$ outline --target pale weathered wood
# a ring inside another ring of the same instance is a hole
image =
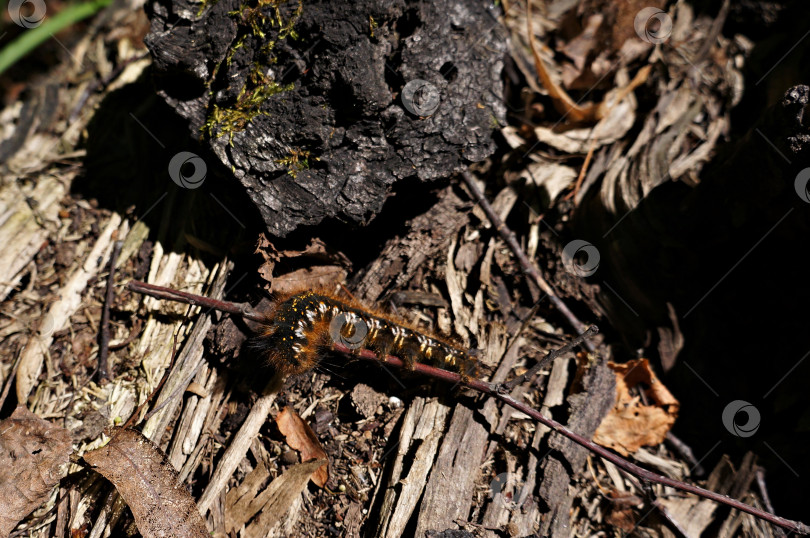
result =
[[[428,399],[417,397],[411,405],[405,415],[396,448],[396,453],[391,469],[391,474],[383,490],[384,496],[380,512],[386,516],[381,518],[375,534],[380,537],[395,538],[402,535],[416,507],[424,488],[426,478],[432,466],[450,409],[435,398]],[[412,463],[403,476],[404,460],[412,458]]]
[[[455,409],[448,429],[442,439],[441,447],[427,483],[417,522],[416,536],[423,536],[427,530],[444,530],[455,526],[455,519],[467,520],[472,502],[472,491],[480,469],[480,464],[485,450],[489,427],[481,423],[481,412],[459,405]]]
[[[168,454],[169,459],[176,469],[182,468],[188,455],[192,453],[198,440],[212,400],[212,392],[217,381],[217,373],[215,369],[210,369],[203,364],[195,377],[195,381],[206,391],[204,397],[194,394],[188,396],[171,444],[171,448]]]
[[[261,397],[255,402],[243,424],[234,436],[225,452],[220,459],[214,472],[204,492],[197,503],[201,514],[206,514],[222,491],[238,465],[247,453],[251,443],[267,419],[272,405],[275,400],[276,394],[283,384],[283,379],[279,376],[275,376],[267,385]]]
[[[66,183],[50,175],[45,174],[39,177],[34,187],[30,190],[14,181],[7,181],[0,189],[0,236],[3,242],[3,247],[0,251],[0,301],[4,300],[20,281],[25,272],[26,268],[56,225],[60,203],[66,192]],[[36,203],[35,207],[30,204],[31,199]]]
[[[53,333],[61,330],[68,326],[71,317],[78,309],[81,303],[82,295],[91,277],[97,275],[106,260],[113,243],[113,232],[120,231],[122,236],[126,234],[127,224],[120,230],[121,218],[118,214],[113,213],[91,250],[83,259],[80,266],[76,268],[59,293],[59,299],[51,305],[38,330],[29,340],[21,356],[17,370],[16,389],[18,403],[25,403],[41,372],[45,356],[53,340]]]
[[[148,420],[143,429],[143,434],[161,446],[161,438],[177,408],[182,403],[182,392],[191,380],[195,372],[201,367],[203,358],[203,348],[202,343],[212,324],[210,315],[203,315],[198,318],[194,326],[179,352],[174,366],[154,405],[159,407],[163,402],[172,397],[165,406]],[[217,275],[211,286],[211,295],[216,298],[221,298],[233,262],[225,262],[219,266],[219,272],[211,272]],[[182,391],[175,395],[177,390]]]

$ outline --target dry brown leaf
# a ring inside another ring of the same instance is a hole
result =
[[[331,265],[319,266],[317,265],[312,267],[299,269],[274,278],[272,282],[272,291],[284,293],[289,292],[298,291],[304,288],[314,289],[323,288],[332,289],[338,283],[345,281],[347,274],[346,270],[339,266]]]
[[[347,273],[344,267],[351,263],[343,254],[332,250],[320,239],[312,239],[308,245],[302,250],[278,250],[266,236],[262,235],[255,251],[264,258],[264,262],[258,271],[261,277],[271,284],[271,291],[284,293],[293,290],[297,291],[305,287],[313,288],[328,287],[345,280]],[[292,265],[303,267],[281,275],[274,275],[275,268],[283,260],[292,261]]]
[[[593,442],[612,449],[624,456],[635,452],[643,446],[652,446],[660,444],[676,419],[680,404],[658,379],[650,367],[648,360],[643,358],[622,364],[609,362],[608,366],[616,373],[616,399],[614,407],[601,423],[594,436]],[[631,389],[640,384],[645,385],[644,392],[652,405],[641,404],[640,397],[631,395]]]
[[[53,488],[65,474],[72,447],[71,437],[68,431],[43,420],[21,405],[16,408],[10,417],[0,422],[0,505],[0,536],[6,537],[21,520],[47,500]]]
[[[274,269],[277,262],[281,259],[281,255],[265,234],[261,234],[259,237],[255,252],[263,257],[264,261],[258,270],[259,276],[265,280],[265,281],[272,282]]]
[[[639,517],[634,508],[643,505],[643,500],[628,492],[623,492],[613,489],[608,492],[608,496],[612,501],[609,511],[605,517],[605,521],[610,525],[628,533],[632,532],[638,524]]]
[[[287,406],[277,415],[276,420],[279,430],[285,437],[287,444],[292,448],[300,452],[302,462],[318,459],[328,460],[326,454],[314,433],[307,423],[301,419],[292,407]],[[329,479],[328,467],[325,463],[312,475],[312,479],[319,487],[323,487]]]
[[[597,149],[605,145],[611,144],[623,138],[632,128],[636,119],[634,103],[628,100],[623,100],[613,107],[609,109],[607,115],[602,118],[598,131],[592,127],[578,127],[562,131],[556,128],[540,126],[533,129],[537,140],[563,152],[573,154],[583,154],[588,152],[591,146]],[[620,90],[611,90],[608,97],[613,103]]]
[[[595,13],[588,16],[585,21],[581,33],[575,37],[562,47],[561,50],[567,57],[571,59],[576,69],[571,69],[571,75],[564,77],[564,82],[569,89],[573,80],[581,75],[583,70],[586,69],[591,52],[599,46],[599,41],[597,33],[605,18],[601,13]]]
[[[550,207],[559,194],[575,182],[578,173],[571,167],[551,162],[532,162],[520,173],[520,177],[525,179],[526,182],[544,190],[546,195],[541,198],[543,203],[543,208]]]
[[[205,523],[192,497],[178,479],[178,474],[158,447],[136,430],[127,429],[118,432],[106,446],[84,454],[85,461],[114,485],[132,511],[138,529],[144,537],[209,537]]]

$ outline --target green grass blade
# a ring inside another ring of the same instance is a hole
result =
[[[33,50],[52,35],[77,22],[93,15],[103,8],[110,4],[112,0],[92,0],[92,1],[70,6],[47,20],[39,26],[27,30],[0,51],[0,74]]]

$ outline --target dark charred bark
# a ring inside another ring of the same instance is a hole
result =
[[[226,167],[231,169],[258,208],[270,232],[283,236],[302,224],[316,224],[329,216],[365,224],[380,211],[393,183],[409,177],[430,180],[446,177],[470,162],[483,160],[495,150],[491,132],[504,120],[501,73],[506,45],[504,31],[482,2],[471,0],[440,0],[433,2],[378,1],[286,3],[256,11],[252,1],[221,0],[200,11],[199,3],[188,0],[157,0],[147,6],[153,27],[146,40],[155,60],[156,81],[161,95],[188,122],[192,135],[202,138]]]

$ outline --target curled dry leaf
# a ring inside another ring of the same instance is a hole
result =
[[[616,376],[616,398],[614,407],[601,423],[594,436],[593,442],[612,449],[624,456],[636,452],[640,447],[657,445],[663,441],[666,434],[671,428],[677,416],[679,403],[658,379],[650,367],[648,360],[643,358],[622,364],[609,362],[608,366],[613,370]],[[631,389],[641,384],[645,386],[644,391],[652,405],[644,405],[638,396],[632,396]]]
[[[573,154],[586,154],[592,145],[596,148],[616,142],[625,136],[633,126],[635,122],[635,101],[624,100],[608,108],[608,114],[594,127],[579,127],[561,131],[555,127],[538,127],[534,130],[537,140],[563,152]],[[606,102],[615,102],[620,90],[612,90]]]
[[[65,474],[72,448],[71,437],[68,431],[61,427],[55,426],[33,414],[23,406],[17,408],[9,418],[0,422],[0,493],[0,536],[6,537],[22,519],[47,500],[53,488]]]
[[[317,289],[321,288],[332,289],[339,283],[345,281],[347,274],[346,270],[339,266],[333,265],[322,265],[299,269],[277,277],[272,282],[272,291],[284,293],[301,290],[303,288]]]
[[[532,162],[520,173],[520,177],[525,179],[526,183],[543,190],[544,195],[541,198],[543,204],[542,209],[550,207],[559,194],[575,182],[577,178],[577,171],[568,166],[550,162]]]
[[[186,537],[203,538],[209,535],[205,522],[199,512],[196,504],[189,493],[179,481],[177,473],[159,448],[139,432],[129,429],[118,432],[106,446],[84,454],[85,461],[114,485],[132,511],[138,529],[144,537]]]
[[[279,430],[285,437],[287,444],[292,448],[300,452],[302,462],[313,460],[328,460],[326,454],[314,433],[307,423],[298,415],[292,407],[287,406],[277,415],[276,420]],[[320,468],[312,474],[312,479],[320,488],[325,485],[329,477],[327,464],[323,464]]]
[[[264,258],[264,262],[258,271],[260,276],[271,284],[271,291],[282,293],[307,287],[314,288],[327,288],[344,281],[347,274],[345,267],[351,264],[344,254],[331,250],[322,240],[314,239],[302,250],[289,249],[279,251],[266,236],[262,234],[255,252]],[[274,274],[277,264],[283,260],[288,265],[306,266],[280,275]]]

